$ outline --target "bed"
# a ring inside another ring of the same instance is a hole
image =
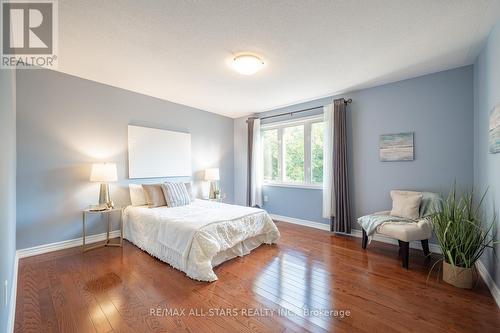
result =
[[[128,206],[124,212],[124,237],[137,246],[151,255],[186,273],[190,278],[202,281],[216,281],[217,277],[213,269],[218,265],[235,257],[247,255],[254,249],[263,244],[271,244],[276,243],[280,235],[276,226],[265,210],[196,199],[188,205],[177,207],[165,207],[149,208],[145,206]]]

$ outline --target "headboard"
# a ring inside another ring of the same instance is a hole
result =
[[[129,170],[129,178],[151,178],[174,177],[191,177],[191,137],[190,133],[186,133],[166,130],[128,125],[128,148]]]

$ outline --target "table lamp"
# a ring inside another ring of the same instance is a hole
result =
[[[206,181],[210,181],[210,191],[209,198],[212,199],[217,199],[217,198],[220,193],[218,186],[218,181],[220,180],[219,169],[220,168],[210,168],[205,170],[205,179]]]
[[[115,163],[94,163],[91,170],[90,181],[100,183],[99,206],[103,207],[112,208],[113,204],[110,198],[109,189],[109,182],[113,182],[117,181],[117,168]]]

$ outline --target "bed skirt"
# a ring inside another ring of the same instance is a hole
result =
[[[276,243],[280,236],[278,229],[266,211],[258,211],[253,214],[243,216],[233,220],[210,223],[202,227],[193,234],[188,251],[184,251],[170,246],[161,241],[161,234],[165,232],[176,232],[175,228],[167,230],[160,228],[161,220],[153,218],[141,218],[145,215],[140,209],[136,209],[136,213],[132,214],[130,208],[125,210],[124,219],[124,237],[142,250],[177,269],[183,271],[192,279],[203,281],[214,281],[218,278],[212,269],[218,265],[233,258],[246,255],[262,244],[271,244]],[[152,213],[148,209],[147,213]]]
[[[133,235],[126,235],[125,238],[145,252],[179,270],[186,273],[186,275],[195,280],[211,282],[218,279],[212,269],[224,262],[239,256],[240,257],[245,256],[258,247],[263,244],[273,244],[269,239],[268,235],[263,234],[241,241],[231,248],[218,252],[208,264],[209,269],[205,269],[201,273],[197,264],[194,268],[191,260],[187,260],[175,251],[158,242],[144,242],[139,239],[134,239]]]

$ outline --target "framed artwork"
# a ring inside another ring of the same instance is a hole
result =
[[[384,162],[397,161],[414,161],[414,132],[409,132],[407,133],[386,134],[380,135],[379,146],[379,155],[380,161]]]
[[[191,162],[191,135],[188,133],[136,126],[128,125],[128,145],[129,179],[140,178],[186,177],[192,177]]]

